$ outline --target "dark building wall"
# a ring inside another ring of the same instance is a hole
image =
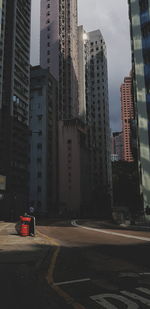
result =
[[[45,68],[49,68],[49,70],[52,74],[59,82],[59,119],[69,119],[77,117],[79,111],[78,92],[78,67],[77,28],[77,0],[68,0],[64,1],[60,0],[53,0],[49,3],[45,0],[41,0],[41,20],[40,51],[40,61],[41,67]]]
[[[29,90],[30,84],[29,80],[30,74],[30,27],[31,5],[31,1],[7,0],[6,3],[6,22],[4,48],[4,61],[2,98],[1,119],[1,124],[2,130],[1,135],[2,147],[0,165],[0,170],[6,177],[6,191],[4,203],[5,203],[5,210],[3,215],[8,218],[12,214],[15,218],[24,211],[26,207],[28,191],[28,176],[27,172],[28,152],[28,140],[29,132],[28,128],[29,108]]]
[[[31,133],[30,142],[30,162],[29,166],[30,174],[30,190],[29,199],[31,204],[40,215],[48,213],[49,214],[53,214],[57,213],[57,197],[58,199],[57,191],[58,187],[57,182],[57,165],[58,161],[57,146],[58,132],[57,128],[58,110],[58,84],[54,77],[50,74],[48,69],[43,69],[39,66],[31,67],[31,95],[30,118],[30,129]],[[36,189],[40,187],[40,191]]]
[[[134,91],[135,109],[137,116],[137,137],[138,151],[137,151],[139,171],[140,187],[141,199],[144,211],[150,206],[150,186],[149,188],[150,180],[150,139],[150,115],[149,111],[150,99],[150,60],[149,56],[150,52],[150,39],[149,35],[150,15],[150,0],[142,0],[128,0],[129,6],[129,14],[130,22],[131,38],[132,58],[134,77]],[[146,215],[145,211],[145,219],[150,219]]]

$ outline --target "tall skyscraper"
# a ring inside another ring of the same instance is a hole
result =
[[[101,33],[99,29],[88,33],[84,32],[84,36],[83,37],[84,41],[85,53],[85,70],[86,78],[85,76],[86,90],[86,122],[89,129],[88,139],[88,143],[91,150],[91,186],[94,196],[96,193],[100,194],[111,195],[112,184],[111,169],[111,150],[109,118],[108,88],[107,58],[105,42]],[[104,211],[103,205],[99,205],[99,210],[102,214],[103,209]]]
[[[132,138],[131,131],[131,125],[132,121],[135,117],[134,110],[133,93],[132,88],[132,78],[130,75],[129,77],[125,77],[124,82],[121,86],[120,90],[121,94],[121,110],[123,138],[123,160],[126,161],[130,162],[134,161],[131,144],[132,143],[131,138]]]
[[[111,154],[112,161],[122,161],[123,159],[123,133],[121,132],[113,132],[112,137],[112,156]]]
[[[28,154],[28,136],[29,114],[30,88],[30,27],[31,5],[31,0],[23,0],[21,1],[17,0],[11,1],[7,0],[5,14],[3,17],[5,19],[4,36],[3,73],[3,82],[1,112],[2,117],[1,120],[1,134],[0,167],[1,173],[6,176],[6,190],[5,209],[8,216],[9,212],[18,214],[26,207],[27,199],[27,182],[28,176],[27,172]]]
[[[86,67],[85,56],[85,52],[84,37],[85,33],[84,29],[82,25],[81,25],[79,26],[78,27],[78,64],[79,70],[78,68],[79,76],[79,112],[79,116],[84,122],[86,119]]]
[[[3,64],[4,50],[4,46],[5,30],[4,32],[5,28],[5,24],[6,12],[6,1],[2,0],[1,2],[0,0],[0,56],[1,54],[0,59],[0,110],[2,106],[2,90],[3,74]]]
[[[58,80],[59,84],[59,119],[69,119],[73,118],[77,116],[79,111],[78,100],[78,49],[77,40],[78,36],[77,25],[77,0],[41,0],[41,27],[40,50],[40,63],[41,67],[46,68],[48,67],[51,74]]]
[[[60,134],[59,143],[59,198],[60,206],[59,210],[61,214],[75,216],[75,217],[80,215],[87,216],[89,213],[89,209],[91,209],[91,202],[90,171],[90,155],[89,148],[86,141],[87,133],[86,125],[78,119],[73,119],[59,122],[59,136]]]
[[[48,68],[58,81],[59,95],[58,119],[65,121],[59,123],[59,131],[58,135],[59,145],[59,174],[60,184],[66,172],[65,160],[60,159],[67,153],[65,148],[62,144],[62,139],[67,144],[64,134],[71,140],[72,149],[78,151],[79,157],[82,152],[81,144],[77,145],[76,140],[78,135],[77,117],[81,126],[82,120],[88,128],[88,132],[83,136],[87,139],[85,142],[85,148],[89,149],[90,162],[89,166],[90,170],[91,188],[95,201],[97,195],[110,196],[112,187],[111,180],[111,154],[109,119],[108,94],[107,62],[105,42],[99,30],[85,33],[83,26],[78,27],[77,22],[77,0],[41,0],[41,29],[40,52],[40,63],[43,68]],[[80,192],[75,193],[78,187],[73,180],[70,190],[66,179],[65,185],[61,186],[59,197],[61,196],[61,202],[65,207],[66,203],[71,205],[71,196],[72,198],[72,204],[74,204],[73,196],[80,196]],[[97,213],[97,208],[102,214],[104,207],[100,206],[99,201],[96,201],[97,207],[93,212]],[[82,169],[81,160],[78,167],[78,175],[80,175]],[[80,203],[74,207],[77,209]],[[81,178],[75,176],[76,180]],[[65,193],[68,192],[69,199]],[[69,170],[67,176],[71,174]],[[71,132],[74,127],[74,133]],[[81,182],[83,187],[83,180]]]
[[[43,69],[39,66],[31,67],[31,91],[30,114],[30,129],[31,133],[30,140],[30,151],[29,170],[30,174],[29,181],[30,185],[29,192],[29,198],[30,204],[34,207],[35,211],[43,215],[49,214],[54,215],[56,211],[56,204],[58,196],[57,193],[57,179],[58,181],[57,172],[57,133],[57,117],[58,93],[57,82],[53,76],[49,73],[48,69]]]
[[[139,171],[141,183],[141,193],[144,210],[148,207],[150,207],[150,51],[149,31],[150,15],[150,1],[148,0],[140,1],[142,0],[128,0],[129,6],[129,11],[131,34],[131,38],[132,56],[134,75],[134,86],[135,102],[137,114],[137,129],[139,149]]]

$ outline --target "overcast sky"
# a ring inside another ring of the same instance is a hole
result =
[[[90,31],[100,29],[106,42],[108,59],[109,89],[109,97],[110,113],[111,127],[113,131],[117,131],[121,129],[120,102],[120,86],[123,81],[124,77],[128,75],[131,68],[130,51],[129,21],[128,18],[128,9],[127,0],[78,0],[79,24],[83,24],[86,31]],[[32,0],[32,24],[31,47],[31,64],[35,65],[39,63],[39,42],[40,30],[39,26],[40,4],[40,0]]]

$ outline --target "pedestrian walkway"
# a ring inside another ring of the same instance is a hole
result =
[[[65,304],[63,299],[59,298],[58,296],[48,284],[45,278],[46,278],[53,250],[53,246],[51,244],[49,239],[43,236],[36,231],[35,237],[27,236],[29,237],[22,237],[18,235],[15,229],[15,223],[0,222],[0,274],[1,272],[0,280],[1,302],[6,309],[11,308],[20,309],[33,308],[40,309],[42,308],[47,309],[51,308],[56,309],[60,308],[64,309],[71,308]]]
[[[7,262],[25,263],[29,261],[36,265],[39,265],[41,260],[43,260],[49,249],[50,243],[46,240],[48,239],[43,238],[36,233],[35,237],[28,236],[30,237],[22,237],[18,235],[15,229],[15,223],[0,222],[0,263]]]

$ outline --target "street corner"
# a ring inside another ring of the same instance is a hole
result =
[[[35,265],[35,266],[40,265],[41,262],[47,254],[47,253],[50,249],[50,245],[47,239],[38,234],[37,230],[34,237],[29,236],[25,237],[21,236],[16,232],[15,225],[15,223],[0,223],[0,264],[4,263],[7,264],[13,263],[20,264],[27,264],[29,263]]]

